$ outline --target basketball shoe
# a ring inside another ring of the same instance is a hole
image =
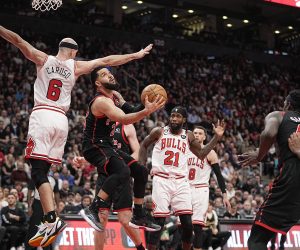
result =
[[[36,247],[40,246],[42,240],[43,240],[47,227],[48,226],[44,223],[39,224],[41,225],[37,225],[38,229],[37,233],[28,241],[28,244],[31,246]]]
[[[45,247],[49,245],[53,242],[54,242],[56,238],[67,226],[67,225],[63,220],[58,217],[57,217],[55,222],[51,223],[50,223],[46,221],[45,223],[47,228],[46,228],[43,239],[40,244],[41,247]]]
[[[98,212],[94,210],[89,207],[85,207],[87,208],[81,210],[80,213],[80,214],[85,220],[88,224],[96,230],[101,232],[104,231],[104,227],[102,223],[100,221],[98,214]]]

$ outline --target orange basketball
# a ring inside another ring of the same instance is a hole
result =
[[[145,103],[145,97],[148,96],[148,98],[149,102],[153,102],[158,95],[163,97],[166,102],[167,100],[167,93],[166,91],[161,85],[157,84],[151,84],[147,86],[143,89],[143,90],[141,94],[141,101],[144,105]]]

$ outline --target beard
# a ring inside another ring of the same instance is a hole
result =
[[[182,129],[182,125],[184,124],[177,124],[173,123],[175,124],[170,123],[170,127],[172,132],[178,132]]]
[[[118,90],[120,86],[118,83],[112,83],[114,84],[110,83],[102,83],[102,86],[107,89],[110,90]]]

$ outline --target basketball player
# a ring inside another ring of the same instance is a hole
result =
[[[130,170],[126,165],[125,159],[114,149],[113,138],[117,122],[124,124],[130,124],[138,121],[155,111],[163,107],[165,103],[162,97],[157,97],[151,104],[146,97],[145,106],[143,110],[129,114],[125,114],[119,107],[119,100],[112,92],[118,88],[118,84],[115,81],[114,77],[107,68],[96,68],[91,75],[91,81],[95,84],[97,93],[94,99],[90,102],[88,112],[86,118],[86,125],[84,129],[83,148],[83,156],[89,163],[97,167],[98,174],[108,176],[104,182],[101,189],[89,207],[84,209],[80,213],[85,220],[96,230],[103,231],[103,226],[98,216],[98,210],[101,208],[106,208],[108,197],[112,198],[112,194],[118,193],[120,197],[114,204],[115,210],[120,210],[131,209],[132,204],[132,200],[130,184]],[[120,193],[122,190],[122,196]]]
[[[142,164],[146,164],[147,156],[147,150],[153,143],[154,145],[152,156],[152,167],[151,174],[154,175],[153,180],[153,189],[152,193],[154,222],[164,228],[165,219],[170,215],[169,205],[177,216],[179,216],[182,228],[182,234],[183,250],[191,250],[191,245],[193,230],[192,222],[191,218],[192,212],[191,194],[189,184],[187,178],[187,157],[190,149],[199,159],[204,159],[217,143],[224,133],[225,125],[223,121],[218,123],[214,130],[215,134],[211,141],[203,147],[195,138],[192,132],[183,129],[183,125],[186,123],[187,115],[186,109],[180,106],[178,106],[172,109],[169,121],[169,125],[165,127],[158,127],[154,128],[141,144],[139,156],[139,160]],[[150,233],[148,249],[151,250],[157,249],[157,245],[159,241],[161,231]]]
[[[135,195],[136,193],[139,187],[141,191],[141,187],[135,184],[141,179],[142,179],[143,186],[147,183],[143,181],[145,178],[139,178],[143,176],[138,177],[139,171],[136,171],[136,175],[133,174],[134,171],[144,167],[139,165],[137,161],[138,154],[140,146],[137,137],[135,128],[132,124],[124,125],[117,122],[115,131],[113,139],[114,146],[119,154],[123,152],[128,155],[122,158],[126,161],[126,164],[130,167],[131,175],[134,179],[135,186]],[[135,244],[138,250],[143,250],[144,248],[141,241],[140,234],[139,230],[129,227],[129,223],[131,219],[132,215],[131,210],[127,210],[123,211],[118,211],[118,217],[119,221],[122,225],[127,233]],[[113,202],[111,200],[106,202],[108,207],[101,209],[99,216],[100,216],[100,222],[102,219],[104,228],[106,226],[108,219],[108,214]],[[95,249],[103,249],[104,245],[105,237],[104,232],[95,231]],[[134,208],[135,214],[139,213],[139,210],[142,211],[143,198],[137,198],[136,194],[134,198]],[[73,162],[76,167],[81,167],[82,164],[86,164],[88,162],[82,157],[75,157]],[[106,175],[100,175],[97,181],[97,190],[99,191],[103,184],[106,178]],[[148,176],[148,171],[146,171],[146,177]],[[142,190],[145,190],[145,187],[142,187]],[[142,195],[144,196],[144,191]]]
[[[257,213],[248,242],[248,246],[250,250],[258,250],[267,249],[267,242],[271,239],[278,233],[285,235],[293,225],[295,225],[300,218],[300,195],[299,197],[300,183],[299,181],[300,177],[300,160],[294,152],[293,143],[293,132],[299,132],[300,124],[300,90],[292,90],[286,98],[284,104],[283,112],[279,111],[275,111],[268,114],[265,119],[265,127],[260,137],[260,145],[258,151],[247,153],[240,156],[241,162],[243,166],[256,164],[262,160],[268,152],[271,146],[275,143],[279,157],[280,174],[276,177],[268,194],[268,195]],[[290,143],[291,149],[289,147],[288,140],[291,135]]]
[[[37,78],[34,85],[34,107],[29,122],[28,140],[26,150],[26,158],[30,160],[32,168],[31,176],[40,195],[42,205],[44,213],[44,221],[36,235],[32,239],[35,246],[38,240],[43,248],[52,243],[60,232],[66,227],[66,223],[56,215],[54,208],[53,192],[49,183],[47,176],[51,163],[60,165],[68,132],[68,121],[65,113],[68,111],[71,99],[71,91],[77,78],[81,75],[89,73],[97,67],[110,65],[110,66],[123,64],[135,59],[143,58],[152,49],[152,44],[139,52],[131,54],[110,56],[89,61],[74,61],[78,48],[77,42],[70,38],[64,38],[59,44],[59,50],[57,56],[50,56],[43,52],[35,48],[15,33],[0,25],[0,36],[20,49],[24,56],[36,64],[37,74]]]
[[[222,175],[220,169],[218,157],[215,151],[211,150],[207,156],[202,160],[195,155],[191,152],[188,156],[188,168],[189,174],[188,176],[191,190],[192,198],[192,205],[193,211],[192,220],[194,232],[193,249],[197,250],[201,249],[203,243],[202,240],[202,228],[205,224],[204,220],[206,211],[207,211],[209,203],[209,181],[211,173],[211,169],[215,173],[221,190],[223,195],[223,199],[224,205],[230,208],[230,203],[227,198],[225,183]],[[196,126],[193,131],[194,138],[201,144],[201,147],[204,147],[204,142],[207,136],[207,132],[205,128],[201,126]]]

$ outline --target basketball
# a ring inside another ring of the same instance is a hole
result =
[[[167,100],[167,93],[166,91],[161,85],[157,84],[151,84],[147,86],[143,89],[143,90],[141,94],[141,101],[144,105],[145,103],[145,97],[148,96],[148,98],[149,102],[153,102],[158,95],[163,97],[166,102]]]

